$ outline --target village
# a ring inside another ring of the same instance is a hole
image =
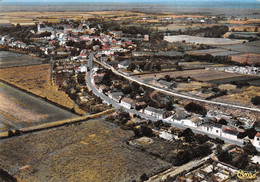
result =
[[[249,171],[259,170],[260,133],[259,120],[259,74],[259,62],[251,61],[250,56],[238,61],[234,60],[233,55],[258,54],[254,50],[250,52],[240,52],[236,46],[258,47],[251,44],[259,41],[259,35],[255,36],[254,40],[222,38],[221,36],[231,31],[221,25],[217,28],[224,32],[210,33],[217,27],[210,27],[207,36],[201,34],[207,24],[216,24],[221,21],[246,21],[237,17],[211,16],[194,18],[165,16],[161,18],[150,15],[131,19],[141,24],[151,22],[165,26],[154,29],[147,27],[119,27],[115,24],[98,19],[78,20],[68,18],[62,19],[57,23],[43,22],[24,28],[20,24],[10,27],[11,33],[16,34],[21,31],[25,32],[23,36],[18,38],[10,35],[0,35],[0,49],[43,59],[50,66],[50,84],[65,93],[85,114],[97,114],[115,108],[113,112],[102,117],[105,121],[114,124],[124,131],[133,131],[132,137],[128,138],[124,145],[133,147],[165,162],[164,170],[160,171],[141,172],[140,181],[203,181],[210,181],[237,180],[237,174],[241,169]],[[200,24],[202,30],[198,29],[191,30],[191,28],[168,30],[170,24],[183,24],[187,25]],[[226,44],[230,44],[233,50],[225,49]],[[251,96],[244,97],[249,89]],[[74,109],[70,109],[75,114],[79,114]],[[109,17],[110,20],[118,17]]]

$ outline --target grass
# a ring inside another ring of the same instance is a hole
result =
[[[50,66],[47,64],[43,65],[38,65],[21,67],[1,69],[0,75],[0,79],[1,79],[9,83],[34,94],[46,99],[50,101],[58,104],[66,108],[70,109],[74,109],[77,113],[82,115],[86,113],[83,110],[79,109],[77,105],[62,91],[58,90],[57,86],[52,86],[50,83]]]
[[[211,87],[212,85],[212,84],[200,82],[194,81],[193,81],[189,83],[180,83],[178,86],[177,90],[183,92],[187,92],[201,89],[203,87]]]
[[[230,98],[234,101],[238,101],[245,104],[250,105],[251,105],[251,99],[256,96],[260,96],[260,87],[250,86],[251,87],[247,87],[242,89],[238,92],[234,94],[230,95]]]

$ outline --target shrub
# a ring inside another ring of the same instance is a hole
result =
[[[193,102],[192,102],[188,104],[184,107],[187,111],[203,115],[206,115],[207,113],[207,112],[206,108],[201,105],[197,104]]]
[[[260,105],[260,96],[257,96],[251,99],[252,104],[256,105]]]

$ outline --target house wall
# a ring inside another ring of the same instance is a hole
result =
[[[191,127],[197,127],[197,125],[195,123],[190,120],[186,119],[187,120],[181,120],[184,121],[184,125]]]
[[[227,138],[237,140],[237,136],[229,134],[229,133],[222,132],[222,136]]]
[[[205,125],[201,125],[200,128],[202,131],[208,132],[214,134],[214,135],[223,136],[222,134],[222,130],[219,128],[212,126],[214,127],[212,127]],[[228,137],[230,137],[229,135]]]
[[[123,101],[121,101],[121,105],[124,107],[129,108],[127,109],[131,109],[131,104],[127,103]]]
[[[256,147],[260,147],[260,137],[256,137],[255,135],[254,139],[254,143],[252,144]]]
[[[144,110],[144,112],[145,114],[153,116],[158,119],[163,119],[163,115],[158,113],[152,112],[148,110]]]

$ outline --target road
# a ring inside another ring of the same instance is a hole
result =
[[[92,75],[92,71],[89,71],[86,79],[88,87],[90,88],[95,95],[102,99],[105,103],[113,105],[116,108],[122,108],[127,112],[138,115],[139,116],[145,119],[153,121],[158,121],[158,119],[140,112],[133,109],[129,109],[124,107],[119,103],[111,99],[107,96],[99,91],[96,87],[94,83],[94,80]],[[183,130],[187,128],[193,129],[192,130],[193,132],[199,134],[207,135],[212,138],[219,138],[225,141],[225,142],[234,144],[239,145],[243,145],[243,142],[239,140],[235,140],[226,138],[225,137],[221,137],[218,135],[200,130],[200,129],[184,125],[182,125],[171,120],[166,118],[167,119],[163,119],[163,121],[170,124],[171,126],[176,127]],[[91,65],[90,70],[92,70],[92,63],[89,65]],[[92,58],[90,58],[90,60],[94,59],[92,54]]]
[[[176,92],[166,90],[147,83],[145,83],[137,79],[135,79],[129,76],[127,76],[121,73],[116,70],[111,66],[101,62],[95,59],[93,59],[93,60],[107,69],[109,69],[115,74],[121,76],[130,81],[132,81],[144,86],[148,87],[161,92],[165,93],[169,95],[175,96],[181,98],[197,101],[204,103],[216,105],[222,106],[229,107],[236,109],[243,109],[253,111],[260,112],[260,109],[256,108],[253,108],[242,106],[231,104],[224,103],[201,99],[200,98],[196,98],[189,96],[181,94],[175,93]]]

